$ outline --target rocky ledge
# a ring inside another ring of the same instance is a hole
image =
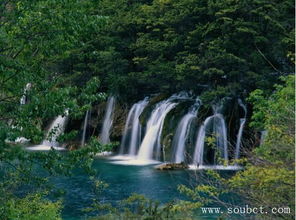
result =
[[[189,168],[189,166],[183,162],[179,163],[167,163],[161,164],[155,167],[158,170],[180,170]]]

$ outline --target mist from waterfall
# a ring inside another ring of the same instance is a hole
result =
[[[134,104],[130,110],[128,114],[128,115],[125,126],[120,148],[120,154],[124,154],[126,153],[131,156],[135,156],[137,152],[137,148],[140,144],[141,138],[141,125],[139,119],[140,116],[146,106],[147,106],[148,102],[148,98],[145,98],[145,99]]]
[[[86,135],[87,127],[89,119],[90,114],[90,110],[87,110],[86,114],[85,115],[83,126],[83,130],[81,142],[81,146],[84,146],[85,144]]]
[[[239,159],[240,153],[241,142],[244,126],[246,121],[247,111],[246,105],[244,105],[241,99],[238,99],[238,103],[240,107],[244,110],[244,117],[242,118],[240,118],[240,125],[238,133],[236,142],[235,155],[234,159]]]
[[[104,114],[103,124],[100,135],[100,141],[103,145],[104,144],[110,143],[110,132],[112,125],[113,121],[113,117],[115,106],[115,97],[112,96],[108,98],[105,115]]]
[[[197,99],[193,106],[192,106],[187,114],[183,116],[178,125],[173,139],[172,145],[173,153],[172,158],[172,162],[177,163],[179,163],[184,162],[185,158],[185,149],[186,141],[188,138],[190,131],[192,121],[196,118],[201,103],[200,99]]]

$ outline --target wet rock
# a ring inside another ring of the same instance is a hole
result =
[[[189,167],[188,165],[182,162],[180,163],[166,163],[159,165],[155,167],[158,170],[179,170],[188,169]]]
[[[126,104],[121,103],[117,102],[114,110],[113,121],[113,125],[112,125],[110,137],[112,141],[119,141],[121,140],[125,125],[129,109]]]

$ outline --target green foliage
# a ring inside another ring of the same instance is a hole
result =
[[[174,1],[146,1],[130,2],[122,0],[112,3],[102,0],[98,5],[101,13],[108,18],[109,25],[104,32],[104,36],[92,44],[96,45],[89,48],[89,54],[99,47],[102,51],[96,60],[90,59],[85,55],[83,61],[87,59],[93,71],[100,75],[109,88],[130,99],[152,93],[191,89],[197,93],[206,92],[206,102],[228,95],[235,96],[239,95],[246,96],[248,92],[258,88],[269,89],[281,73],[293,72],[293,65],[287,57],[292,51],[294,41],[290,34],[294,17],[288,5],[292,6],[289,1],[271,2],[260,0],[236,1],[232,0],[218,1],[194,1],[190,0]],[[129,87],[129,83],[133,83],[133,87]]]
[[[117,142],[112,142],[108,144],[103,144],[105,145],[100,144],[97,138],[93,137],[92,137],[87,145],[88,146],[92,149],[97,149],[97,153],[107,152],[111,152],[112,151],[118,146],[119,146],[119,143]]]
[[[109,204],[94,203],[92,209],[86,210],[89,211],[100,210],[107,211],[110,213],[91,218],[89,219],[98,220],[105,220],[109,219],[113,220],[120,219],[142,219],[148,220],[177,219],[193,219],[192,213],[189,211],[188,207],[184,208],[186,204],[185,203],[170,202],[164,205],[160,205],[159,202],[149,199],[142,195],[138,194],[134,194],[126,199],[121,201],[120,205],[116,208]],[[186,210],[186,212],[183,211]]]
[[[285,85],[277,85],[276,89],[272,95],[266,98],[263,91],[257,90],[251,94],[249,100],[254,103],[253,125],[260,129],[264,128],[267,132],[267,136],[262,145],[254,150],[254,156],[251,160],[245,171],[239,173],[229,181],[230,186],[237,190],[249,200],[253,205],[263,205],[269,207],[288,207],[292,210],[290,215],[278,215],[283,219],[289,219],[295,216],[295,202],[294,198],[295,182],[295,171],[294,169],[295,163],[295,95],[294,91],[295,85],[295,76],[291,75],[281,79],[285,82]],[[267,219],[271,216],[265,216]]]
[[[229,186],[240,194],[247,198],[250,203],[254,206],[275,207],[288,207],[292,210],[290,215],[282,216],[283,219],[290,219],[291,215],[295,215],[294,206],[295,204],[293,190],[294,192],[294,171],[283,167],[267,166],[264,167],[248,166],[245,171],[239,173],[229,180]]]
[[[273,163],[277,162],[288,167],[292,168],[294,163],[294,154],[295,150],[294,147],[295,139],[294,135],[295,131],[295,95],[294,91],[295,85],[295,77],[291,75],[282,79],[285,83],[285,85],[276,85],[276,91],[267,99],[263,91],[257,90],[251,93],[249,100],[254,104],[254,112],[252,117],[253,121],[251,125],[258,129],[263,129],[267,131],[267,136],[263,145],[256,149],[256,155]]]
[[[0,48],[1,53],[0,62],[0,118],[13,125],[13,127],[9,126],[8,139],[13,140],[19,136],[23,136],[36,143],[40,142],[43,138],[44,122],[47,122],[58,115],[62,115],[68,109],[72,118],[79,118],[94,103],[104,98],[104,94],[99,92],[100,79],[86,70],[78,71],[73,70],[65,72],[65,68],[73,65],[65,61],[73,51],[80,51],[106,23],[106,18],[98,15],[92,1],[79,2],[70,0],[65,2],[55,1],[40,1],[32,3],[31,1],[8,1],[0,4],[1,11],[0,28],[1,37]],[[19,106],[19,99],[26,94],[27,105]],[[26,92],[24,89],[27,83],[31,83],[31,87]]]
[[[203,180],[204,183],[198,183],[197,179],[193,180],[196,181],[195,186],[190,187],[183,185],[179,185],[178,190],[185,195],[191,200],[187,201],[182,201],[180,204],[182,208],[182,204],[183,205],[185,209],[184,210],[196,210],[201,207],[206,206],[215,202],[220,201],[221,201],[221,197],[225,196],[226,195],[230,192],[229,188],[227,186],[227,180],[220,176],[216,171],[212,170],[208,170],[207,169],[205,178]],[[219,204],[224,206],[227,204],[225,203],[223,204]],[[200,175],[201,178],[204,175]]]
[[[60,220],[62,219],[60,214],[61,210],[61,202],[51,202],[42,198],[41,194],[31,194],[21,199],[14,199],[10,198],[10,199],[1,204],[2,205],[0,211],[1,219],[6,220],[12,219],[17,220],[41,220],[39,219],[46,220]]]

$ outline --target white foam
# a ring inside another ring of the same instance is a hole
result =
[[[22,144],[31,142],[29,141],[31,140],[24,137],[17,137],[15,141],[15,143],[21,143]]]
[[[205,165],[199,166],[193,165],[189,165],[189,169],[192,170],[241,170],[242,168],[241,166],[235,165],[230,165],[226,166],[220,165]]]
[[[113,152],[107,151],[103,151],[105,152],[97,153],[96,156],[109,156],[113,154]]]
[[[48,151],[52,149],[52,148],[59,151],[66,150],[64,147],[58,147],[43,145],[34,145],[36,146],[26,147],[27,150],[34,151]]]

